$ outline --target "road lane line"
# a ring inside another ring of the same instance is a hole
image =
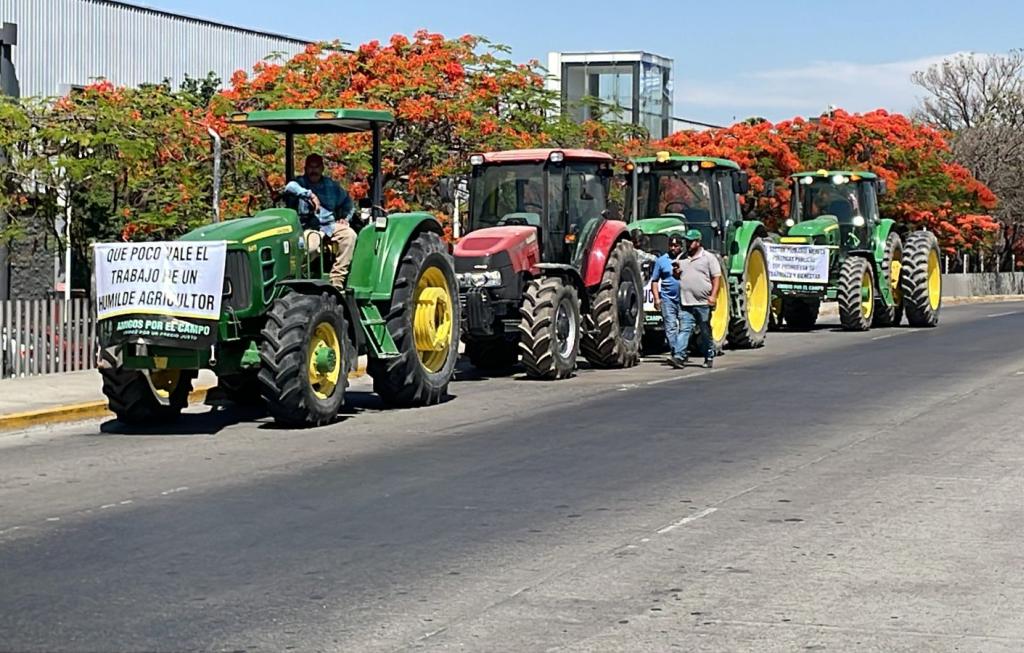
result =
[[[1020,313],[1020,311],[1007,311],[1009,312],[1004,312],[986,315],[988,316],[985,317],[992,318],[1002,317],[1006,316],[1013,315]]]
[[[665,534],[677,528],[707,516],[717,511],[717,508],[712,507],[695,514],[688,516],[657,531],[657,534]]]

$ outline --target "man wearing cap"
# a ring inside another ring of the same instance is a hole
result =
[[[702,248],[702,233],[696,229],[690,229],[684,235],[687,245],[687,256],[675,262],[674,271],[678,277],[681,309],[679,343],[683,354],[681,363],[685,363],[691,333],[695,326],[700,332],[700,347],[705,353],[704,368],[712,368],[715,352],[715,345],[711,336],[710,318],[715,306],[722,278],[722,268],[717,258]]]
[[[335,258],[330,274],[331,284],[339,288],[344,288],[354,252],[356,234],[349,222],[354,212],[354,205],[348,193],[334,180],[324,175],[324,160],[320,154],[312,153],[305,159],[304,174],[296,178],[295,182],[309,193],[307,197],[311,201],[315,215],[319,221],[319,230],[313,229],[306,230],[306,239],[310,254],[317,254],[320,248],[321,232],[329,237]]]
[[[661,254],[654,262],[651,274],[652,282],[651,286],[655,309],[660,310],[663,320],[663,325],[670,352],[670,363],[678,368],[685,357],[685,349],[680,349],[680,324],[682,312],[679,291],[679,282],[674,274],[673,261],[683,253],[683,241],[677,234],[669,237],[668,252]]]

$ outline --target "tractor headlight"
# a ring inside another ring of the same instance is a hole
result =
[[[502,286],[502,279],[500,271],[492,270],[494,271],[461,273],[456,275],[460,288],[468,289],[477,288],[493,288]]]
[[[794,219],[792,218],[787,218],[785,222],[785,226],[788,228],[792,228],[796,224]]]
[[[858,215],[852,218],[852,224],[857,227],[863,227],[865,224],[865,217]]]

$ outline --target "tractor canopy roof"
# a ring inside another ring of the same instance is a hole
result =
[[[726,168],[739,170],[740,166],[736,162],[726,159],[713,157],[697,156],[671,155],[665,152],[659,152],[656,156],[637,157],[631,158],[630,161],[635,164],[661,164],[665,167],[671,169],[678,167],[684,164],[697,164],[704,168]]]
[[[394,117],[391,112],[379,110],[340,108],[338,109],[303,109],[263,110],[235,113],[230,116],[230,122],[234,124],[260,128],[285,133],[297,134],[348,133],[369,131],[376,125],[394,123]]]
[[[564,162],[595,162],[610,163],[614,160],[611,155],[598,151],[587,149],[538,148],[530,149],[512,150],[484,153],[478,156],[482,157],[482,163],[495,164],[520,163],[537,163],[551,160],[552,153],[560,153]]]
[[[878,176],[873,173],[865,171],[852,171],[820,169],[816,171],[808,171],[796,173],[790,176],[795,179],[810,177],[830,177],[838,175],[847,177],[852,181],[857,181],[861,179],[868,180],[876,180]]]

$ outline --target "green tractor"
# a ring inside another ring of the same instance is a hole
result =
[[[369,201],[360,204],[371,212],[368,224],[358,232],[349,278],[343,291],[329,283],[331,253],[324,248],[312,254],[308,237],[318,226],[300,206],[270,208],[249,216],[203,226],[170,243],[134,243],[97,245],[97,296],[101,343],[100,370],[111,409],[123,423],[138,424],[176,418],[187,404],[193,380],[203,367],[217,373],[220,389],[230,399],[245,403],[262,398],[276,422],[291,426],[313,426],[332,422],[344,404],[347,380],[361,354],[366,354],[375,392],[389,405],[406,407],[436,404],[446,395],[458,354],[460,310],[453,264],[439,221],[427,213],[388,214],[382,209],[381,130],[394,119],[390,112],[355,109],[254,111],[232,115],[231,123],[283,133],[286,147],[286,179],[294,179],[294,135],[372,133],[372,174]]]
[[[927,230],[909,232],[902,238],[893,220],[880,218],[878,198],[887,192],[884,181],[871,172],[819,170],[797,173],[791,177],[791,209],[782,234],[770,248],[775,303],[779,317],[792,330],[808,330],[816,323],[821,301],[837,301],[842,329],[856,331],[900,325],[904,312],[912,327],[931,327],[938,323],[941,295],[940,251],[936,237]]]
[[[639,229],[650,240],[650,253],[665,253],[670,235],[681,235],[690,227],[700,230],[704,247],[718,256],[724,273],[717,303],[711,319],[712,338],[719,350],[727,344],[734,348],[757,348],[764,345],[769,323],[771,296],[766,252],[767,230],[760,221],[744,219],[737,197],[749,191],[748,177],[735,162],[718,158],[671,155],[667,152],[658,152],[656,156],[635,158],[628,162],[626,168],[628,222],[631,230]],[[663,334],[661,314],[655,308],[649,280],[645,292],[644,312],[646,329],[650,332]]]

